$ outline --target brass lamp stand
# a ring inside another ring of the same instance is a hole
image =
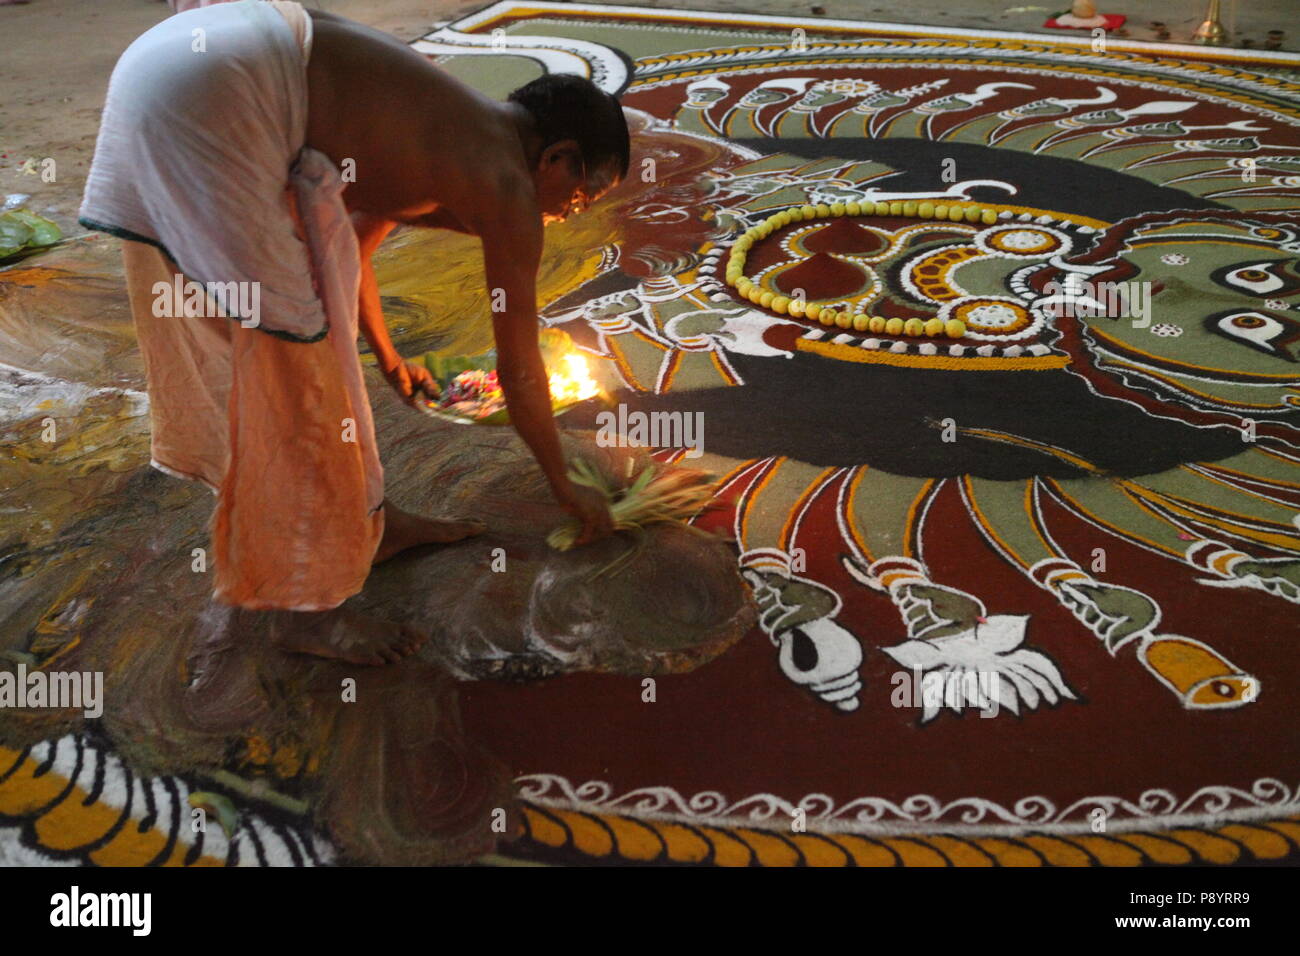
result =
[[[1222,45],[1226,40],[1226,32],[1219,19],[1220,13],[1220,0],[1210,0],[1205,20],[1198,27],[1193,36],[1194,42],[1206,45]]]

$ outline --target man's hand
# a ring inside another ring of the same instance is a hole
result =
[[[578,546],[590,543],[613,533],[613,518],[609,510],[608,503],[604,495],[594,489],[574,484],[566,480],[567,488],[555,488],[554,492],[557,499],[565,509],[581,522],[581,531],[573,544]]]
[[[393,368],[383,371],[386,379],[402,399],[408,404],[414,405],[419,399],[437,400],[441,395],[441,389],[429,370],[422,365],[400,359]]]

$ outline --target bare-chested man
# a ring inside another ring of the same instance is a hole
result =
[[[545,75],[498,102],[463,84],[394,38],[343,18],[291,4],[243,0],[178,15],[135,41],[115,70],[82,215],[83,224],[123,237],[129,284],[153,405],[154,463],[172,473],[204,479],[217,491],[218,598],[227,604],[274,613],[276,640],[282,648],[363,663],[393,661],[416,649],[425,637],[412,629],[360,616],[336,605],[360,588],[355,575],[330,592],[312,591],[312,579],[333,558],[312,540],[285,544],[276,561],[300,560],[294,574],[246,575],[222,591],[222,567],[264,560],[252,503],[278,493],[241,463],[240,439],[268,474],[291,454],[260,451],[302,433],[301,423],[257,425],[262,405],[275,405],[279,373],[264,374],[254,400],[245,396],[256,371],[306,363],[302,377],[358,385],[347,361],[330,357],[320,303],[330,304],[319,272],[347,265],[330,261],[281,276],[282,262],[302,255],[303,237],[328,234],[327,215],[304,228],[302,179],[292,222],[272,195],[291,162],[314,152],[328,159],[331,183],[346,161],[356,172],[340,194],[360,252],[358,325],[390,384],[408,402],[437,392],[427,370],[398,356],[385,326],[370,257],[396,224],[455,230],[481,237],[487,289],[504,293],[504,310],[492,315],[500,380],[514,427],[532,450],[558,501],[582,523],[581,543],[609,533],[611,519],[602,497],[567,480],[538,343],[535,282],[546,223],[561,221],[598,200],[626,175],[629,159],[628,130],[617,100],[577,75]],[[297,282],[259,322],[232,322],[229,309],[219,320],[150,318],[141,288],[162,267],[198,280],[249,279],[276,292]],[[207,457],[220,464],[190,464],[169,435],[186,429],[165,414],[170,394],[196,388],[206,342],[227,352],[232,372],[210,389],[217,407],[228,401],[229,443]],[[455,541],[483,529],[476,522],[429,519],[401,511],[385,499],[368,513],[382,519],[382,537],[366,538],[365,508],[358,512],[355,549],[369,566],[415,545]],[[186,210],[222,190],[265,196],[267,206],[217,225]],[[314,507],[321,523],[339,509],[336,489],[283,489],[286,507]],[[205,148],[229,148],[220,188],[200,152],[180,126],[197,111]],[[360,475],[351,487],[364,488],[365,469],[346,448],[337,470]],[[315,290],[321,299],[310,303],[315,325],[287,318]],[[355,396],[342,409],[369,422],[369,409]],[[301,141],[275,126],[280,115],[302,127]],[[295,41],[306,59],[305,78],[294,72]],[[266,141],[272,158],[256,166],[250,156]],[[177,48],[183,40],[197,53],[188,60]],[[292,247],[282,255],[273,245],[287,236]],[[333,468],[322,463],[301,481]],[[291,90],[273,89],[281,76]],[[298,178],[311,164],[293,165]]]
[[[533,450],[559,501],[584,522],[583,543],[609,529],[610,516],[599,494],[567,481],[538,345],[535,281],[543,245],[543,226],[584,210],[625,177],[629,159],[628,132],[618,103],[585,79],[568,74],[548,75],[514,92],[506,103],[497,102],[462,83],[395,38],[335,15],[311,10],[316,40],[308,70],[310,97],[307,143],[340,164],[344,158],[355,159],[359,177],[344,192],[363,254],[360,327],[391,383],[406,398],[419,389],[436,396],[436,388],[425,366],[404,362],[394,349],[384,323],[370,256],[396,224],[453,230],[481,237],[487,289],[504,289],[505,310],[493,316],[499,377],[516,429]],[[411,534],[437,541],[442,524],[420,519]],[[385,542],[379,560],[400,549]],[[590,155],[572,134],[582,129]],[[550,123],[542,130],[534,110]]]

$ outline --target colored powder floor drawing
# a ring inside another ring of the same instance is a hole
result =
[[[329,700],[337,671],[267,659],[193,664],[155,648],[204,613],[204,592],[159,566],[201,545],[210,497],[148,469],[148,413],[113,239],[82,239],[0,273],[0,330],[13,372],[6,372],[5,536],[0,537],[0,649],[15,663],[84,662],[149,698],[142,676],[187,670],[248,704],[257,727],[177,701],[134,706],[111,720],[10,729],[0,750],[0,859],[40,863],[263,864],[457,861],[486,851],[533,862],[696,865],[1065,866],[1272,863],[1300,855],[1300,522],[1300,56],[1049,37],[645,8],[503,2],[430,33],[414,47],[496,98],[545,70],[580,72],[621,97],[634,125],[631,176],[588,214],[550,228],[538,287],[544,322],[569,332],[631,423],[661,424],[654,457],[722,475],[718,506],[702,516],[755,605],[731,605],[714,555],[675,541],[682,559],[628,570],[583,595],[645,624],[626,644],[585,653],[520,641],[477,592],[468,612],[420,596],[433,575],[477,586],[455,549],[379,575],[364,600],[444,627],[423,694],[378,673],[361,689],[405,702],[382,719],[389,754],[366,753],[367,729]],[[399,351],[467,353],[491,342],[476,239],[407,230],[386,243],[375,265]],[[522,454],[508,433],[476,430],[472,444],[392,403],[370,377],[385,467],[401,504],[414,510],[483,493],[466,475],[490,475],[503,495]],[[196,836],[187,824],[194,790],[231,807],[237,826]],[[474,828],[512,789],[519,839],[486,846]],[[610,427],[600,404],[581,403],[560,419],[572,434]],[[433,752],[454,772],[383,778],[380,764],[417,763]],[[64,415],[81,422],[68,444],[41,443],[42,419]],[[102,645],[107,622],[138,629]],[[293,692],[270,700],[268,680]]]

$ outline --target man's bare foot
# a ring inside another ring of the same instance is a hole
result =
[[[354,611],[337,608],[326,612],[277,612],[271,631],[272,644],[285,652],[307,654],[362,665],[379,665],[395,662],[417,650],[428,637],[409,627],[368,617]]]
[[[399,509],[389,501],[384,502],[384,534],[371,564],[378,564],[409,548],[426,544],[446,544],[482,533],[487,529],[483,523],[475,521],[425,518]]]

